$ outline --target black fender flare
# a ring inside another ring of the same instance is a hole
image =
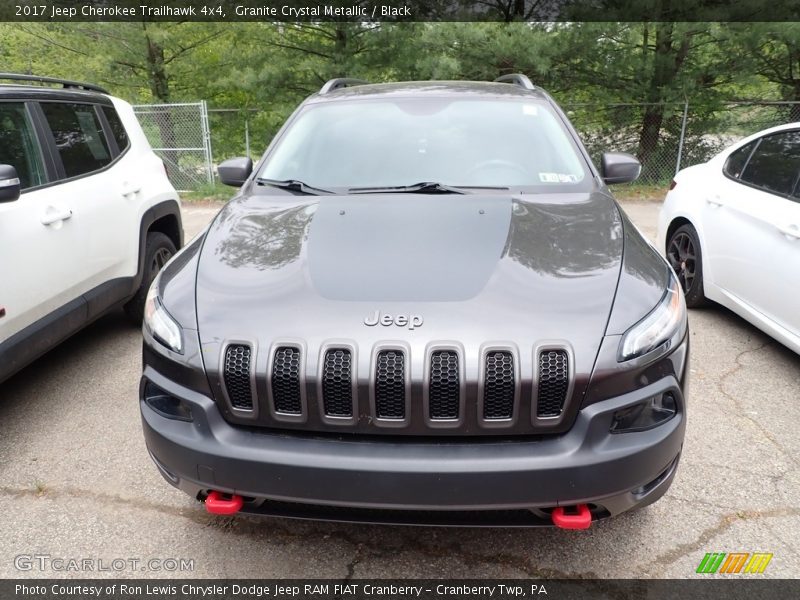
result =
[[[154,205],[145,211],[140,222],[139,243],[139,252],[138,265],[132,288],[134,294],[141,284],[144,273],[145,250],[147,235],[153,223],[167,216],[174,216],[178,224],[178,242],[176,246],[179,250],[183,245],[183,232],[180,206],[177,200],[171,199]]]

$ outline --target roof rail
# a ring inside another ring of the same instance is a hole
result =
[[[98,92],[105,94],[110,94],[107,90],[97,85],[56,78],[32,75],[9,73],[0,73],[0,80],[32,82],[62,85],[65,88],[72,88]]]
[[[369,82],[361,79],[349,78],[337,78],[327,81],[317,93],[323,95],[335,90],[352,86],[369,84]]]
[[[503,75],[495,79],[494,82],[503,83],[507,83],[517,85],[527,90],[533,90],[536,88],[531,81],[526,75],[518,73],[510,74]]]

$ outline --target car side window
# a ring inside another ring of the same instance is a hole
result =
[[[763,137],[747,163],[741,176],[742,181],[779,195],[789,196],[794,189],[798,173],[800,169],[800,131],[788,131],[770,135]]]
[[[41,106],[53,134],[58,152],[61,158],[67,178],[78,176],[100,169],[113,161],[93,105],[73,103],[42,103]]]
[[[102,109],[110,127],[111,133],[117,144],[120,153],[127,149],[129,142],[128,136],[124,126],[121,121],[117,112],[113,107],[105,106]]]
[[[20,102],[0,103],[0,164],[12,165],[16,169],[22,190],[45,183],[46,177],[39,147],[35,134],[24,104]]]
[[[754,148],[758,141],[756,140],[751,142],[731,153],[725,163],[723,170],[725,174],[732,178],[737,179],[739,178]]]

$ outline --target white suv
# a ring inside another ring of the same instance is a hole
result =
[[[0,382],[110,309],[123,305],[128,316],[140,322],[147,290],[157,271],[182,245],[183,235],[178,195],[168,179],[162,161],[154,154],[129,104],[92,85],[27,75],[0,74],[0,79],[16,82],[0,85]]]

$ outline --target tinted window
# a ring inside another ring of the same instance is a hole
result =
[[[115,109],[111,107],[104,107],[102,109],[111,129],[112,136],[116,142],[120,152],[124,151],[128,145],[128,138],[127,133]]]
[[[743,172],[741,180],[781,195],[789,195],[793,189],[800,170],[800,131],[790,131],[767,136],[761,139]]]
[[[21,103],[0,103],[0,164],[8,164],[16,168],[23,189],[39,185],[45,182],[45,176],[40,152],[25,106]]]
[[[726,162],[724,168],[724,172],[729,176],[735,178],[739,178],[755,145],[757,144],[757,140],[756,140],[731,153]]]
[[[66,103],[42,103],[42,107],[53,134],[67,177],[78,176],[101,168],[111,162],[111,156],[93,105]]]
[[[543,103],[532,100],[520,101],[442,97],[411,98],[398,97],[384,100],[341,102],[308,106],[293,123],[279,143],[260,174],[264,178],[281,180],[296,179],[324,188],[403,186],[428,181],[458,186],[520,186],[567,191],[581,189],[587,185],[585,165],[569,135],[556,115]]]

